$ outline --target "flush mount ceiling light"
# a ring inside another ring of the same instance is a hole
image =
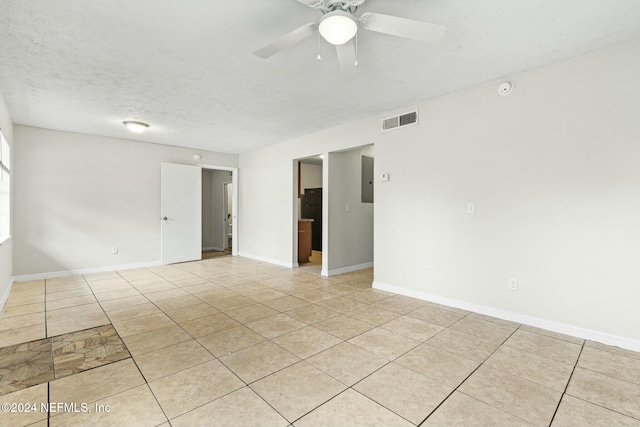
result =
[[[318,30],[324,39],[335,46],[342,45],[349,41],[356,35],[358,27],[353,15],[341,10],[335,10],[324,15],[320,21]]]
[[[136,121],[124,121],[123,124],[132,132],[137,133],[141,133],[145,131],[149,126],[148,124],[142,122]]]

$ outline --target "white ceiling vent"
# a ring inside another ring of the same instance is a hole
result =
[[[382,120],[382,130],[383,132],[391,130],[397,128],[412,125],[418,124],[418,110],[417,110],[400,115],[388,118]]]

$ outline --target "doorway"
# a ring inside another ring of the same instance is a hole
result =
[[[322,155],[297,160],[297,184],[296,188],[297,208],[297,225],[296,229],[297,241],[297,264],[302,269],[319,274],[321,273],[323,261],[323,188],[324,184],[323,161]]]
[[[232,218],[232,212],[233,202],[232,198],[233,190],[233,184],[230,180],[223,183],[223,225],[222,223],[223,233],[226,233],[224,239],[223,251],[230,253],[232,252],[233,244],[233,228],[234,226]]]
[[[206,259],[233,253],[233,235],[234,213],[232,171],[214,168],[202,168],[202,258]]]

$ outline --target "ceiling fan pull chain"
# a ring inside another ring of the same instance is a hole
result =
[[[321,61],[322,59],[320,53],[320,34],[318,30],[317,33],[317,44],[318,50],[317,61]]]

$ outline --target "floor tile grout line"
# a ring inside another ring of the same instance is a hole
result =
[[[561,395],[552,417],[548,425],[551,426],[556,416],[562,401],[567,391],[572,379],[574,373],[578,365],[581,356],[584,349],[585,344],[584,341],[581,347],[580,352],[574,364],[572,371],[566,384],[564,390]]]
[[[518,327],[506,338],[504,339],[502,343],[497,346],[495,350],[494,350],[468,375],[454,388],[450,394],[437,405],[418,425],[422,424],[432,415],[436,412],[438,408],[444,404],[456,391],[459,391],[459,388],[476,372],[483,366],[484,366],[486,361],[501,347],[505,344],[508,339],[520,328]],[[489,404],[486,402],[481,401],[481,402],[501,411],[517,417],[517,416],[494,406]],[[471,312],[461,319],[459,321],[471,314]],[[453,326],[456,322],[450,326]],[[460,391],[460,393],[464,393]]]

